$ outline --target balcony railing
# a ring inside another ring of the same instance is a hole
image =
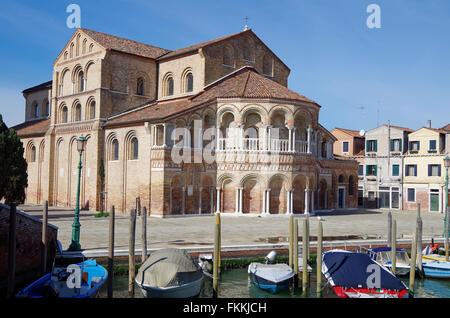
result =
[[[241,147],[237,147],[235,139],[225,138],[219,138],[218,143],[218,151],[261,151],[284,152],[307,153],[308,148],[307,141],[296,141],[294,149],[290,151],[289,143],[289,139],[271,139],[269,143],[269,147],[270,148],[266,149],[265,144],[263,140],[258,138],[243,138]]]

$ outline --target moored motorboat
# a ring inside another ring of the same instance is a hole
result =
[[[376,247],[378,248],[368,249],[367,253],[372,259],[392,272],[392,251],[391,247]],[[407,249],[396,248],[396,267],[395,274],[399,276],[404,276],[410,273],[410,259],[406,250]]]
[[[450,262],[438,260],[431,260],[423,259],[422,267],[425,277],[434,278],[441,278],[450,279]]]
[[[147,260],[141,266],[135,279],[135,281],[140,288],[144,296],[148,298],[184,298],[195,297],[200,293],[204,277],[202,268],[187,251],[179,249],[170,248],[168,249],[162,249],[151,253]]]
[[[251,263],[248,268],[248,272],[251,276],[253,281],[256,286],[264,290],[266,290],[272,293],[277,293],[283,290],[288,288],[291,283],[294,276],[294,270],[286,264],[273,264]]]
[[[403,298],[407,293],[408,289],[403,283],[388,270],[370,258],[367,254],[357,253],[341,250],[331,250],[322,254],[322,272],[330,285],[338,296],[342,298]]]
[[[45,298],[49,297],[64,298],[87,298],[96,296],[100,288],[106,280],[108,275],[106,269],[96,263],[92,258],[81,263],[69,265],[68,267],[57,267],[53,268],[52,272],[46,274],[19,292],[15,297],[22,298]]]

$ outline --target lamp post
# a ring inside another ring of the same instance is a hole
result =
[[[444,166],[446,170],[445,187],[445,203],[444,212],[446,212],[448,208],[449,204],[448,199],[448,190],[449,179],[448,172],[450,165],[450,159],[447,154],[447,156],[444,159]],[[447,225],[447,214],[449,213],[445,213],[444,222],[444,236],[445,238],[445,234]]]
[[[72,227],[72,241],[68,251],[77,251],[81,250],[81,246],[79,242],[80,233],[79,212],[80,187],[81,172],[82,166],[82,154],[85,148],[86,138],[81,135],[80,137],[76,139],[77,143],[77,149],[80,155],[78,167],[78,180],[77,191],[75,211],[74,221]]]

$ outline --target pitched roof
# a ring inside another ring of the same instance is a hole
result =
[[[438,133],[445,134],[447,133],[447,131],[443,129],[438,129],[427,127],[423,126],[425,127],[423,127],[418,130],[423,129],[427,129]]]
[[[22,93],[24,94],[29,93],[36,91],[38,91],[44,89],[51,89],[52,87],[52,80],[49,81],[44,83],[42,83],[40,84],[24,90]]]
[[[316,102],[272,80],[271,80],[260,74],[251,66],[245,66],[240,69],[212,83],[205,87],[204,91],[193,98],[194,101],[203,101],[215,98],[260,98],[265,99],[269,98],[287,100],[291,100],[312,103],[320,107]]]
[[[450,124],[447,125],[441,128],[447,132],[450,132]]]
[[[160,57],[157,59],[160,60],[169,58],[183,54],[197,51],[199,49],[231,38],[242,34],[247,32],[251,32],[251,30],[250,29],[241,32],[226,36],[208,41],[196,44],[186,47],[175,50]]]
[[[353,137],[360,138],[365,138],[360,135],[360,131],[347,129],[341,128],[335,128],[332,130],[338,130],[343,132]]]
[[[44,118],[46,119],[41,119],[37,120],[27,121],[12,127],[11,128],[17,131],[18,136],[29,136],[42,135],[46,133],[49,128],[50,124],[50,119],[48,118]]]
[[[408,132],[412,132],[415,131],[409,128],[398,126],[390,125],[391,128],[393,128],[406,131]],[[389,125],[385,125],[383,126],[387,126]]]
[[[165,49],[128,39],[84,28],[78,28],[82,31],[103,47],[107,49],[118,51],[126,53],[145,57],[155,59],[167,53],[172,51]]]
[[[307,102],[320,106],[313,101],[261,75],[252,67],[246,66],[205,87],[203,91],[195,95],[186,97],[160,101],[154,103],[141,106],[109,117],[104,126],[109,126],[128,123],[142,122],[154,120],[159,121],[182,112],[188,111],[194,108],[199,107],[218,98],[269,98]]]

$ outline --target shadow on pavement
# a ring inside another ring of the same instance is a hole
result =
[[[384,213],[380,211],[370,210],[336,210],[332,212],[315,212],[314,216],[338,216],[357,215],[369,215],[378,214],[382,214]]]

